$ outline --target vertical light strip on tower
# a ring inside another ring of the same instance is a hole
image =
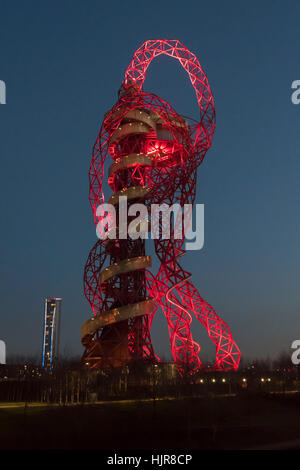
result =
[[[54,360],[57,359],[59,352],[59,344],[60,322],[61,303],[62,299],[60,298],[46,298],[45,301],[44,324],[43,342],[42,361],[42,367],[50,370],[52,369]]]

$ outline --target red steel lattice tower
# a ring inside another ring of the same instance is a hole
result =
[[[104,179],[104,164],[107,154],[114,160],[109,169],[108,182],[113,192],[108,202],[114,206],[118,221],[122,206],[128,213],[128,222],[132,203],[142,203],[149,207],[153,204],[194,204],[197,170],[211,144],[215,127],[215,113],[214,102],[207,78],[196,57],[177,40],[148,40],[136,51],[126,73],[119,94],[119,99],[112,109],[106,114],[94,147],[90,171],[90,200],[96,225],[102,224],[105,216],[96,209],[105,202],[102,187]],[[240,358],[240,352],[227,325],[200,295],[190,281],[191,275],[180,266],[179,259],[184,253],[184,238],[175,238],[174,227],[169,239],[158,238],[154,240],[155,250],[161,265],[155,277],[149,270],[152,264],[151,257],[145,254],[145,240],[141,238],[132,239],[117,226],[115,239],[99,239],[90,252],[85,268],[84,279],[85,294],[93,310],[93,317],[82,325],[82,343],[85,348],[83,359],[92,368],[106,368],[122,366],[136,360],[151,361],[159,360],[153,350],[150,331],[153,318],[160,305],[167,320],[173,357],[181,370],[195,371],[204,367],[199,356],[201,346],[193,340],[190,326],[193,315],[205,328],[216,349],[215,370],[237,370]],[[153,59],[161,53],[176,58],[187,72],[196,93],[200,116],[197,122],[183,118],[164,100],[143,90],[143,85],[147,69]]]

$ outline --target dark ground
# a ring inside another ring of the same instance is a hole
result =
[[[82,405],[64,407],[55,406],[0,408],[0,449],[157,449],[215,449],[300,448],[300,394],[292,395],[247,395],[182,399],[173,400],[141,401],[109,403],[80,406]]]

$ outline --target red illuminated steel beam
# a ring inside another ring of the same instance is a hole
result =
[[[196,57],[177,40],[148,40],[136,51],[128,68],[115,106],[106,114],[94,147],[89,175],[90,181],[90,200],[96,224],[101,223],[101,216],[96,214],[98,206],[104,203],[103,185],[104,177],[104,163],[108,153],[113,160],[109,173],[108,182],[114,193],[108,201],[119,211],[119,196],[128,196],[128,207],[134,202],[141,202],[149,207],[153,204],[193,204],[195,199],[197,170],[211,144],[215,127],[215,113],[214,102],[207,78]],[[191,275],[181,267],[178,260],[184,253],[183,247],[184,239],[175,238],[173,229],[169,240],[160,238],[155,240],[155,251],[161,265],[155,278],[147,268],[151,266],[151,257],[146,257],[144,240],[121,239],[98,241],[91,251],[86,264],[84,278],[85,294],[90,303],[95,317],[84,324],[82,330],[82,342],[86,348],[84,358],[93,367],[114,367],[123,365],[135,360],[154,361],[158,359],[153,350],[150,333],[151,324],[157,309],[161,307],[167,320],[173,357],[180,370],[196,371],[205,367],[200,360],[200,345],[193,340],[190,325],[194,316],[205,328],[216,349],[216,360],[213,368],[217,370],[237,370],[241,354],[227,325],[199,294],[190,281]],[[143,90],[143,85],[148,67],[153,59],[162,54],[176,58],[187,72],[195,91],[200,115],[196,123],[183,118],[164,100]]]

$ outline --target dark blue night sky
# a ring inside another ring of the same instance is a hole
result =
[[[133,53],[146,39],[177,38],[196,54],[209,79],[216,103],[217,125],[213,144],[198,172],[197,203],[205,203],[205,248],[198,252],[188,252],[182,262],[184,268],[192,273],[195,286],[228,324],[244,356],[273,356],[290,347],[292,340],[300,338],[299,237],[300,106],[291,103],[291,82],[300,78],[300,6],[298,1],[153,1],[104,2],[96,1],[10,1],[0,0],[0,77],[7,85],[7,104],[0,107],[1,203],[1,261],[0,338],[6,341],[9,354],[41,354],[44,297],[48,296],[63,297],[62,314],[61,351],[68,355],[81,353],[80,326],[92,313],[83,293],[82,282],[84,264],[96,237],[88,196],[88,173],[92,148],[105,113],[117,100],[117,92]],[[160,57],[151,64],[144,87],[166,99],[180,113],[197,119],[197,103],[188,77],[177,62],[165,57]],[[158,315],[153,325],[153,338],[158,353],[169,356],[167,328],[162,316]],[[205,334],[194,320],[193,332],[196,340],[202,342],[204,357],[211,352]]]

